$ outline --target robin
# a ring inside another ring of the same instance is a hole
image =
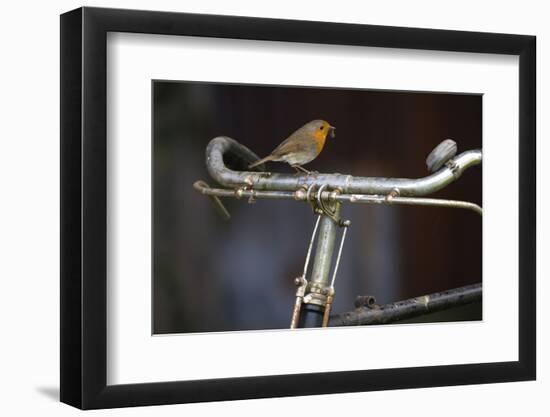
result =
[[[327,136],[335,137],[335,128],[327,122],[323,120],[313,120],[300,128],[293,133],[272,151],[270,155],[251,164],[248,168],[253,168],[268,161],[274,161],[285,162],[295,169],[310,174],[310,172],[301,166],[308,163],[317,157],[324,147]]]

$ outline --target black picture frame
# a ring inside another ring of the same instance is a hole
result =
[[[535,143],[536,105],[536,38],[531,36],[288,20],[96,8],[85,7],[61,15],[61,310],[61,401],[79,408],[88,409],[334,393],[532,380],[536,378],[536,149]],[[107,322],[106,247],[107,240],[106,109],[106,41],[108,32],[121,32],[329,44],[518,55],[519,62],[519,361],[507,362],[267,376],[117,385],[106,385],[107,348],[106,337]]]

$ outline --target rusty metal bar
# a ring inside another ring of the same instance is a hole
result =
[[[464,201],[456,200],[415,197],[404,197],[398,196],[390,198],[387,196],[350,194],[352,195],[341,195],[336,198],[340,201],[348,201],[354,203],[368,203],[375,204],[398,205],[406,205],[429,206],[440,207],[457,208],[471,210],[482,216],[482,208],[478,205],[474,203]]]
[[[382,324],[387,324],[410,318],[459,306],[481,301],[482,297],[482,284],[480,283],[444,291],[379,306],[371,302],[352,311],[347,312],[331,316],[329,323],[330,327],[341,326],[371,325]]]
[[[331,286],[327,295],[327,299],[324,314],[323,312],[322,327],[324,328],[328,327],[328,324],[330,319],[330,315],[332,308],[334,297],[335,292],[333,286]]]
[[[455,208],[471,210],[481,215],[483,210],[479,205],[469,202],[457,200],[441,199],[418,197],[404,197],[398,196],[390,198],[380,195],[346,194],[340,194],[329,191],[323,191],[320,198],[325,201],[332,201],[369,204],[400,205],[413,205]],[[203,181],[197,181],[194,185],[195,189],[205,195],[209,196],[241,198],[258,199],[291,199],[299,201],[307,201],[306,190],[300,189],[295,192],[285,191],[262,191],[243,189],[225,189],[205,187]]]
[[[221,217],[225,220],[230,220],[231,216],[226,208],[220,200],[215,192],[210,193],[202,193],[209,197],[214,207]],[[199,180],[194,183],[194,188],[198,190],[203,189],[210,189],[209,185],[204,181]]]

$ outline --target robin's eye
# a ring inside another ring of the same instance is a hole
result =
[[[322,126],[321,125],[320,130],[323,130],[324,128],[324,126]]]

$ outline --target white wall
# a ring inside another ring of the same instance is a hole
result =
[[[1,48],[0,175],[2,198],[0,206],[1,283],[0,314],[2,337],[0,345],[0,409],[3,415],[25,415],[34,412],[44,415],[74,415],[78,411],[57,402],[59,367],[58,357],[59,193],[59,13],[81,6],[80,2],[65,0],[53,4],[46,2],[6,2],[2,7]],[[539,380],[535,382],[276,399],[103,411],[93,415],[179,415],[183,414],[200,416],[220,413],[231,416],[310,412],[320,415],[337,415],[343,413],[404,413],[426,417],[444,414],[448,416],[483,415],[541,414],[550,407],[545,395],[550,389],[550,365],[543,353],[549,349],[549,327],[541,325],[550,310],[542,301],[549,294],[548,261],[542,257],[548,250],[548,219],[542,219],[539,213],[550,210],[548,195],[541,195],[543,181],[549,179],[550,168],[540,166],[544,156],[550,156],[548,144],[540,140],[548,130],[542,118],[543,100],[550,95],[549,84],[542,73],[548,70],[550,29],[542,1],[462,1],[451,4],[439,1],[360,2],[343,0],[328,2],[279,2],[205,0],[183,2],[163,0],[89,1],[85,5],[190,12],[243,15],[467,30],[533,34],[538,36],[538,77],[539,245],[539,328]]]

